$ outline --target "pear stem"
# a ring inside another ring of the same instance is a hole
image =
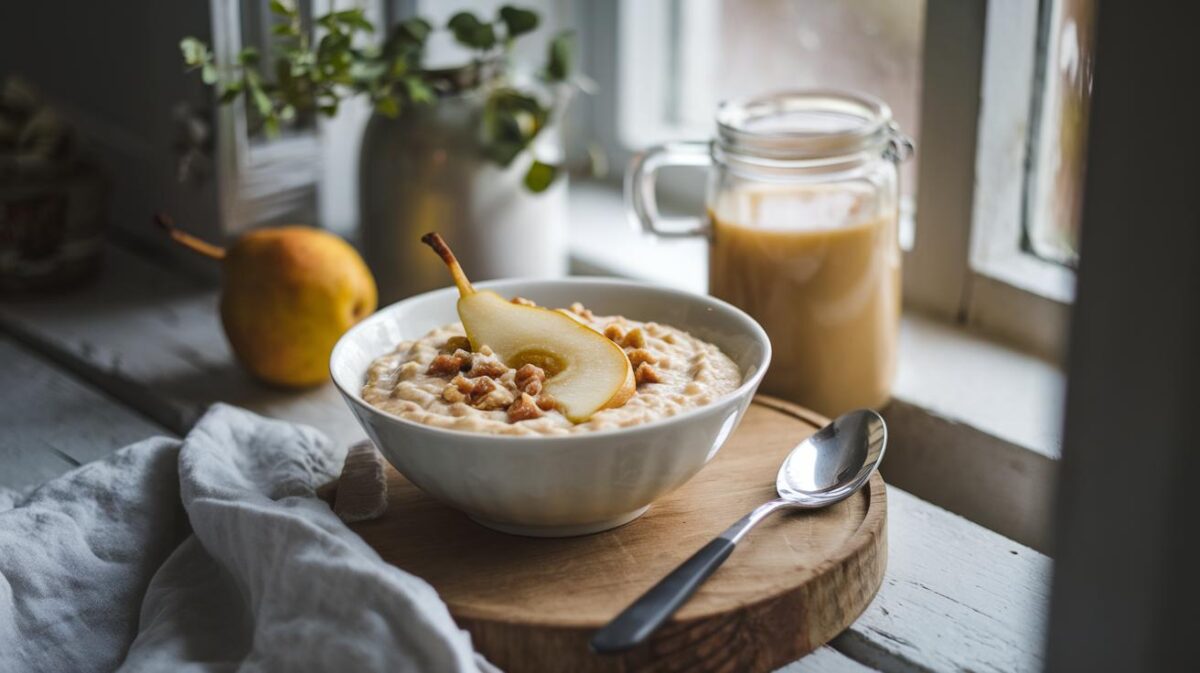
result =
[[[455,284],[462,296],[473,295],[476,291],[466,276],[455,256],[442,237],[436,231],[424,235],[420,240],[432,248],[442,259],[449,268]]]
[[[196,253],[214,260],[221,261],[227,256],[225,248],[210,243],[177,228],[172,218],[164,213],[156,213],[155,220],[160,228],[164,229],[173,240]]]

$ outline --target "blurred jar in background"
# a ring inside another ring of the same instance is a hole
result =
[[[717,114],[718,138],[711,143],[679,143],[656,147],[635,159],[627,184],[631,205],[647,231],[659,235],[706,235],[710,238],[709,293],[740,307],[761,323],[772,340],[773,358],[761,391],[792,400],[830,417],[858,407],[880,407],[888,401],[895,372],[901,296],[900,251],[898,240],[898,164],[911,153],[912,143],[895,128],[888,105],[869,96],[825,91],[797,91],[745,99],[723,104]],[[688,231],[664,231],[658,226],[652,177],[662,165],[711,163],[707,222]]]
[[[75,131],[22,80],[10,77],[0,89],[0,291],[28,291],[63,288],[85,280],[99,269],[104,246],[109,188],[108,183],[97,168],[81,159]]]

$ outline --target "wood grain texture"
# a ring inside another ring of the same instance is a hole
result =
[[[67,294],[0,302],[0,327],[52,360],[177,433],[184,434],[211,403],[221,400],[262,414],[313,426],[343,445],[366,437],[331,383],[313,389],[298,391],[276,389],[254,380],[236,364],[225,339],[217,313],[218,292],[114,246],[108,250],[105,270],[92,285]]]
[[[803,658],[778,669],[775,673],[877,673],[878,669],[866,666],[846,656],[829,646],[823,646]]]
[[[4,336],[0,335],[0,487],[22,490],[41,483],[86,462],[100,458],[127,444],[165,431],[137,413],[120,405]]]
[[[1047,556],[928,503],[897,488],[889,487],[889,548],[888,571],[878,595],[854,625],[831,643],[834,647],[857,661],[898,673],[969,671],[1002,673],[1035,673],[1043,670],[1043,653],[1052,563]]]
[[[819,427],[820,420],[793,405],[766,399],[750,407],[741,425],[715,459],[681,489],[656,503],[644,517],[629,525],[594,535],[559,539],[536,539],[507,535],[477,526],[460,513],[433,501],[393,470],[389,471],[389,511],[382,519],[351,526],[387,560],[427,580],[438,590],[460,625],[468,630],[481,653],[503,669],[515,671],[770,671],[815,649],[839,633],[861,613],[879,587],[886,563],[886,491],[878,475],[856,497],[821,511],[780,513],[765,521],[660,632],[647,644],[621,656],[598,657],[586,645],[592,633],[699,547],[758,504],[774,497],[775,472],[792,447]]]
[[[0,327],[20,334],[22,340],[149,417],[174,421],[168,426],[180,433],[210,401],[221,399],[317,427],[348,442],[361,435],[344,404],[329,389],[295,395],[268,389],[247,378],[232,362],[215,314],[215,293],[125,251],[111,250],[108,267],[95,286],[47,302],[0,302]],[[865,613],[831,643],[842,655],[867,666],[891,672],[934,671],[1040,671],[1051,564],[1048,557],[894,487],[888,487],[889,557],[883,586]],[[823,670],[814,661],[828,646],[798,663],[804,673]],[[0,456],[0,474],[11,474],[11,464]],[[132,440],[158,431],[141,428]],[[57,407],[47,407],[53,418],[59,418]],[[126,424],[113,418],[114,428]]]

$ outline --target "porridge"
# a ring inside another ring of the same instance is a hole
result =
[[[527,435],[553,435],[596,431],[631,426],[674,415],[710,403],[736,389],[742,381],[738,366],[715,346],[678,329],[653,322],[639,322],[619,316],[597,316],[577,303],[566,314],[603,334],[623,348],[634,371],[637,392],[622,405],[598,411],[582,423],[574,424],[557,410],[553,398],[542,390],[547,373],[532,363],[514,369],[499,360],[485,344],[473,353],[460,323],[437,328],[417,340],[401,342],[394,351],[373,361],[361,394],[368,404],[408,420],[444,428],[494,434]],[[517,298],[512,303],[533,303]]]

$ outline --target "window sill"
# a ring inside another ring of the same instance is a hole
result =
[[[1061,409],[1066,380],[1061,370],[1043,360],[988,339],[975,332],[907,311],[902,320],[898,371],[893,401],[884,411],[893,436],[884,473],[888,480],[920,497],[1039,550],[1049,549],[1050,496],[1061,443]],[[573,272],[628,277],[695,292],[707,290],[705,244],[702,240],[657,241],[639,234],[629,223],[619,191],[612,186],[594,183],[572,184],[570,241]]]

